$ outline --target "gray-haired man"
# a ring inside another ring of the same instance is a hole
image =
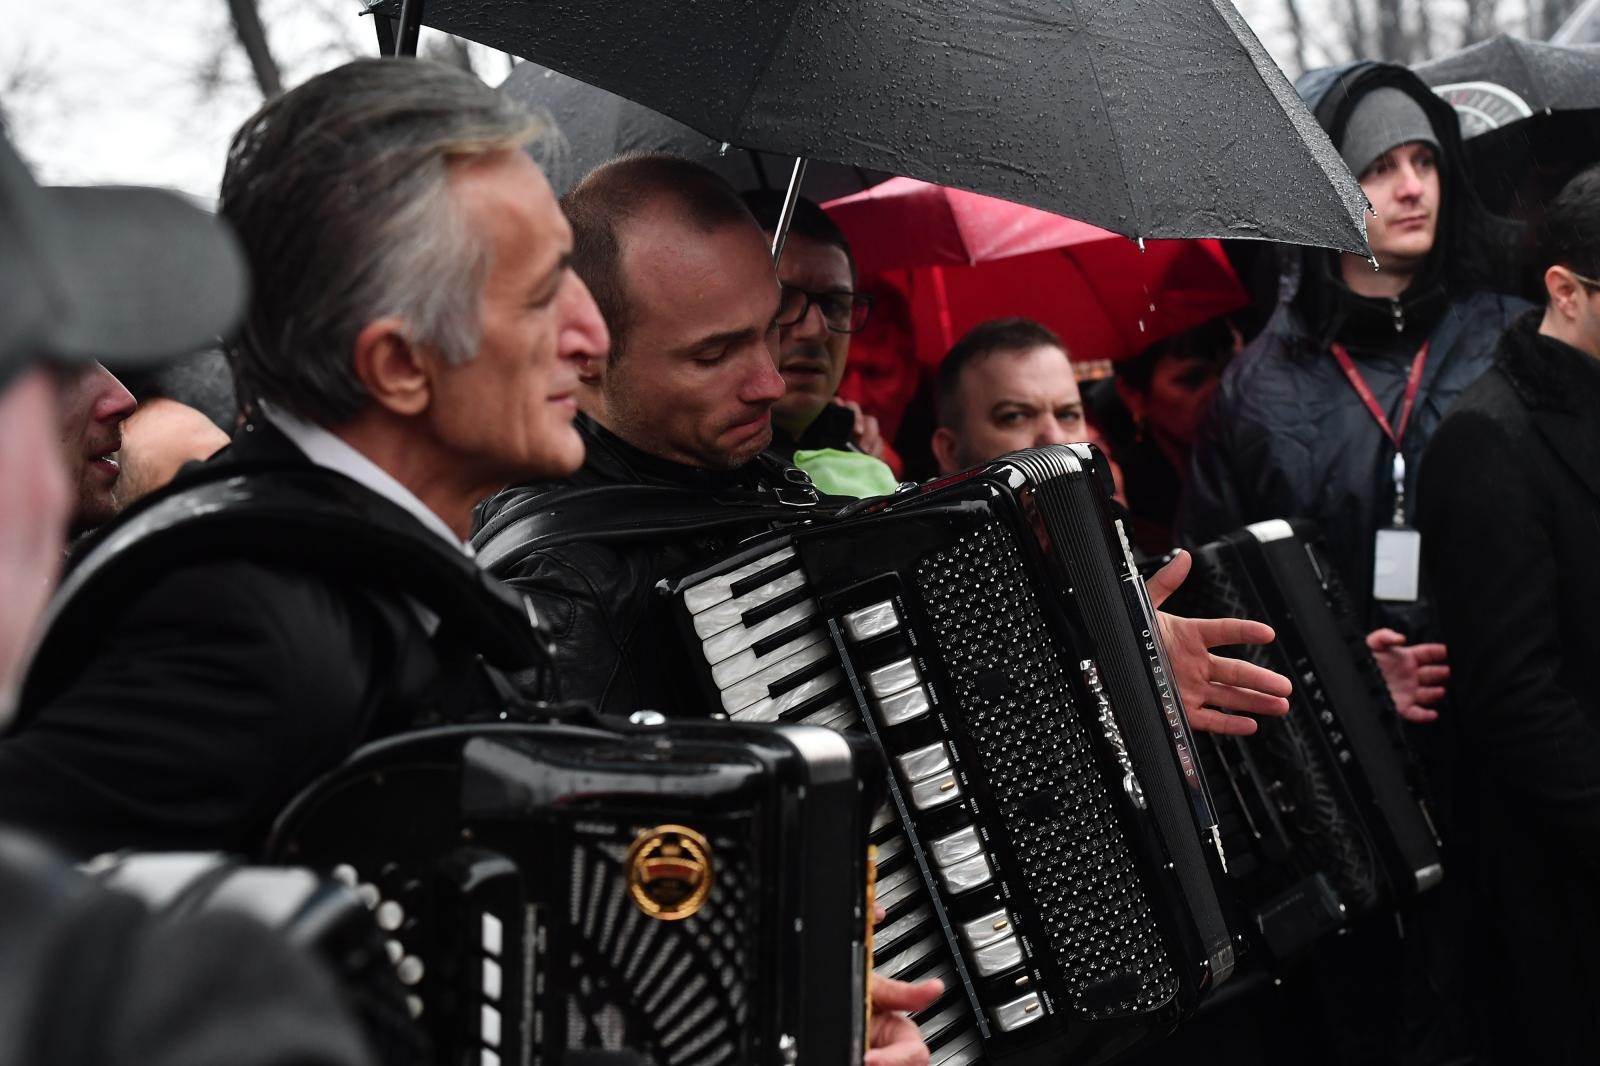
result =
[[[250,849],[291,794],[367,737],[491,698],[472,633],[415,587],[413,556],[456,583],[447,597],[504,620],[505,607],[462,554],[473,503],[511,480],[566,475],[582,461],[583,445],[572,428],[577,361],[604,355],[609,336],[588,291],[567,266],[571,234],[539,169],[521,149],[535,131],[527,116],[470,76],[431,64],[358,61],[322,75],[263,107],[235,137],[223,183],[220,212],[236,227],[257,283],[245,326],[230,350],[250,418],[226,450],[105,527],[83,553],[22,693],[20,732],[0,744],[0,820],[30,827],[80,855],[121,847]],[[212,520],[244,507],[268,508],[287,485],[299,492],[244,550],[219,535],[175,542],[169,532],[195,516],[172,516],[174,500]],[[305,498],[374,532],[289,547],[287,531]]]

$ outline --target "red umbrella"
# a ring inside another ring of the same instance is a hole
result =
[[[1060,335],[1075,360],[1124,359],[1147,345],[1244,306],[1249,300],[1215,240],[1155,240],[1139,243],[1091,225],[999,199],[897,177],[875,187],[823,205],[851,242],[865,290],[896,289],[907,304],[915,352],[922,363],[933,366],[964,331],[985,320],[1018,315],[1042,321]]]

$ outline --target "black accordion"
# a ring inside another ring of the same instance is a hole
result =
[[[1183,713],[1168,681],[1153,612],[1110,511],[1101,456],[1088,446],[1056,446],[1025,452],[819,520],[756,538],[711,567],[667,584],[709,696],[735,721],[796,722],[866,730],[879,740],[890,764],[890,802],[874,824],[879,901],[889,913],[874,935],[877,972],[902,979],[942,978],[947,994],[915,1019],[937,1064],[1098,1062],[1164,1034],[1232,969],[1233,949],[1213,885],[1215,823]]]
[[[85,872],[107,887],[138,899],[160,918],[182,918],[206,913],[229,912],[243,914],[274,930],[285,942],[320,962],[333,978],[340,996],[376,1060],[388,1066],[432,1066],[432,1049],[406,1010],[405,991],[384,948],[384,937],[369,906],[351,887],[304,868],[252,865],[228,854],[208,852],[118,852],[100,856],[84,865]]]
[[[298,798],[279,819],[268,846],[269,859],[322,869],[351,884],[372,910],[412,1013],[436,1049],[435,1062],[452,1066],[665,1066],[860,1062],[865,1051],[872,868],[866,840],[868,822],[881,801],[881,759],[869,742],[814,728],[758,729],[718,722],[671,723],[647,712],[626,728],[544,725],[451,726],[401,735],[368,745]]]
[[[1386,684],[1367,646],[1345,588],[1309,526],[1280,520],[1259,523],[1195,550],[1195,569],[1171,606],[1198,616],[1231,616],[1265,621],[1277,632],[1274,644],[1234,650],[1236,655],[1292,677],[1295,687],[1286,719],[1262,719],[1253,737],[1204,737],[1201,754],[1219,791],[1218,802],[1237,900],[1255,937],[1280,961],[1360,915],[1398,904],[1436,885],[1443,875],[1437,838],[1405,747]]]

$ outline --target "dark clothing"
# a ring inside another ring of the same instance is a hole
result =
[[[1459,816],[1470,852],[1456,868],[1476,874],[1481,914],[1473,924],[1475,983],[1483,998],[1476,1013],[1494,1062],[1511,1064],[1592,1063],[1600,1038],[1600,813],[1600,702],[1591,677],[1600,649],[1600,397],[1600,361],[1538,332],[1541,312],[1530,312],[1504,334],[1494,368],[1464,394],[1434,436],[1423,463],[1419,523],[1424,535],[1424,563],[1451,652],[1453,704],[1459,725],[1463,782]]]
[[[855,415],[851,410],[837,403],[828,403],[796,441],[774,423],[772,443],[768,450],[785,461],[793,463],[795,451],[829,449],[844,451],[860,451],[853,439]]]
[[[1156,441],[1148,436],[1141,436],[1132,416],[1117,391],[1115,378],[1106,378],[1083,387],[1082,393],[1091,421],[1099,432],[1112,459],[1121,470],[1127,503],[1129,537],[1136,547],[1147,556],[1159,558],[1171,552],[1176,544],[1174,531],[1183,485],[1183,473],[1176,469]]]
[[[82,659],[34,664],[51,682],[29,682],[20,707],[20,731],[0,742],[0,819],[33,830],[77,857],[120,848],[254,851],[272,820],[295,793],[370,737],[490,697],[489,683],[471,648],[429,628],[402,592],[321,573],[309,564],[197,552],[195,559],[151,574],[87,635],[52,633]],[[205,469],[259,464],[312,464],[271,426],[250,424]],[[135,515],[188,483],[184,476],[106,528],[90,550],[105,543]],[[401,533],[413,528],[418,539],[437,536],[396,506]],[[351,482],[351,491],[376,496]]]
[[[1434,251],[1400,299],[1360,297],[1342,283],[1335,254],[1307,248],[1290,263],[1282,302],[1263,333],[1228,367],[1194,448],[1192,474],[1179,515],[1180,539],[1187,544],[1204,543],[1249,523],[1272,518],[1315,519],[1370,629],[1389,624],[1417,641],[1429,633],[1426,606],[1374,603],[1371,599],[1374,531],[1390,522],[1393,510],[1392,446],[1329,353],[1336,340],[1346,348],[1394,427],[1411,361],[1424,341],[1430,343],[1426,371],[1402,447],[1407,461],[1407,513],[1415,511],[1417,463],[1434,429],[1458,394],[1488,368],[1495,340],[1526,302],[1483,290],[1493,277],[1491,239],[1504,231],[1481,209],[1465,178],[1465,165],[1455,114],[1403,67],[1366,63],[1306,74],[1297,86],[1336,145],[1354,103],[1370,89],[1391,84],[1417,98],[1432,119],[1441,145],[1442,202]]]
[[[560,699],[592,701],[601,712],[625,715],[644,707],[672,715],[703,715],[714,709],[704,706],[668,610],[667,599],[655,590],[661,580],[684,575],[722,549],[767,527],[758,522],[739,530],[642,538],[622,544],[577,541],[519,556],[495,574],[529,597],[554,636],[556,685]],[[644,453],[581,414],[576,424],[587,446],[584,466],[568,480],[512,487],[482,503],[474,520],[478,531],[508,508],[535,499],[551,504],[570,491],[609,485],[647,485],[704,490],[710,510],[718,493],[755,494],[775,500],[779,485],[805,483],[804,475],[772,454],[763,454],[736,470],[720,471],[689,467]]]
[[[371,1061],[354,1018],[345,1011],[332,980],[319,966],[264,927],[240,914],[213,912],[180,918],[151,916],[137,900],[101,888],[22,834],[0,829],[0,1066],[211,1066],[363,1066]]]

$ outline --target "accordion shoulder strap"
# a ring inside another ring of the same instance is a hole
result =
[[[757,522],[796,523],[827,509],[814,501],[788,502],[782,497],[754,492],[717,493],[650,485],[610,485],[551,493],[515,502],[486,523],[472,541],[480,564],[490,573],[504,578],[532,554],[576,541],[614,543],[721,532],[729,527]]]

